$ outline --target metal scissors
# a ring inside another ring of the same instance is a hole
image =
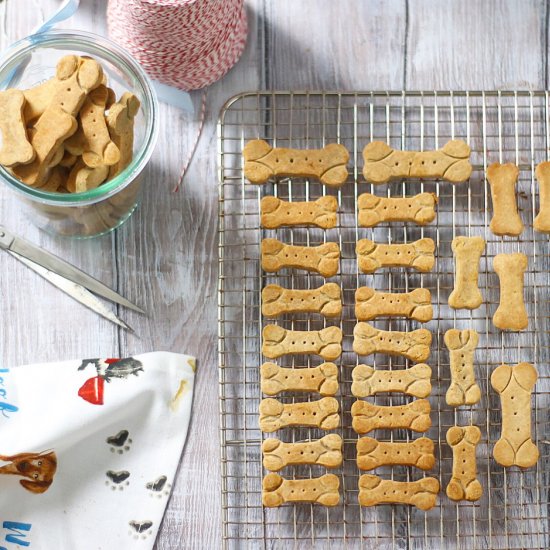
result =
[[[132,331],[130,327],[121,320],[98,299],[95,294],[140,313],[145,313],[143,310],[107,286],[61,258],[9,232],[4,227],[0,226],[0,249],[3,249],[50,282],[85,306],[91,309],[103,317],[123,328]]]

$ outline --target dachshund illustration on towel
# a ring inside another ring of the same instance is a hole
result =
[[[0,455],[0,462],[7,462],[7,464],[0,467],[0,475],[15,475],[26,479],[19,480],[20,484],[27,490],[33,493],[37,494],[46,492],[52,484],[57,468],[57,458],[55,452],[51,451],[45,451],[41,453],[24,453],[8,456]]]

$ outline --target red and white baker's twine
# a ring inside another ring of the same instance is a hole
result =
[[[151,77],[164,83],[186,91],[203,88],[218,80],[236,63],[245,46],[247,34],[247,19],[243,0],[109,0],[107,15],[110,36],[134,55]],[[206,96],[203,93],[199,126],[199,136],[204,122]],[[198,135],[196,143],[182,170],[183,177],[194,153],[198,140]]]

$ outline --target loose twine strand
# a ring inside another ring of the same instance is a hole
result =
[[[107,19],[110,37],[134,55],[151,77],[164,83],[186,91],[205,88],[222,77],[238,60],[246,44],[247,30],[247,20],[243,0],[108,0]],[[173,191],[178,190],[193,158],[204,126],[207,94],[205,89],[202,94],[197,135],[189,154],[183,165],[180,178]]]

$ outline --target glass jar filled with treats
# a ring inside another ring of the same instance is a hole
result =
[[[0,153],[0,181],[17,194],[21,207],[33,222],[50,233],[83,238],[104,234],[123,224],[137,207],[145,169],[155,146],[157,135],[158,106],[150,80],[136,61],[120,47],[105,38],[82,32],[52,31],[46,34],[29,37],[13,45],[0,59],[0,130],[2,134]]]

